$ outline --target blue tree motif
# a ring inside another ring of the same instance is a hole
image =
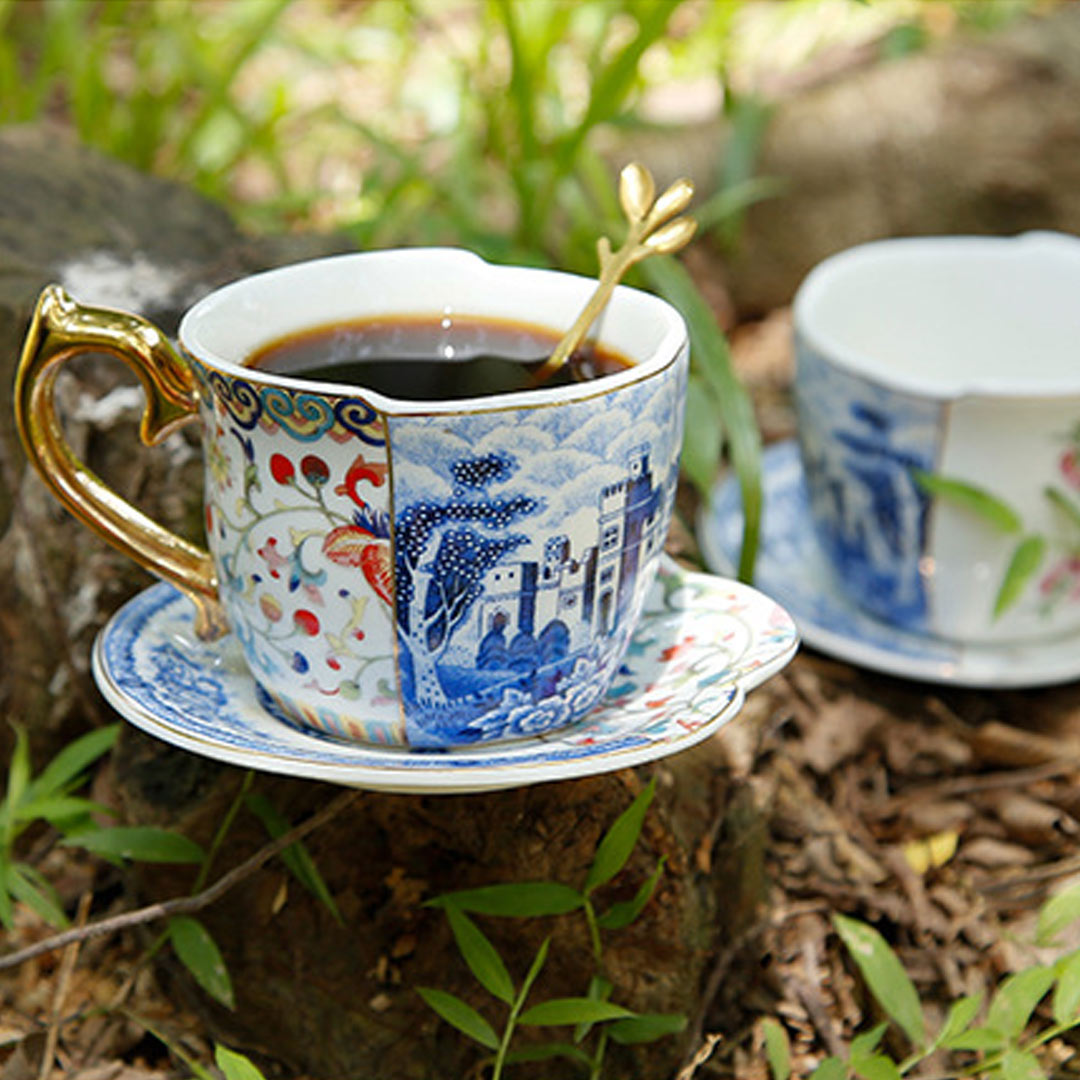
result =
[[[412,659],[415,700],[422,706],[440,706],[448,703],[437,673],[437,663],[482,591],[483,579],[489,570],[528,539],[524,535],[508,532],[511,526],[542,508],[539,500],[525,495],[490,496],[490,485],[507,481],[517,469],[516,461],[502,452],[456,460],[450,467],[455,486],[452,498],[444,502],[423,500],[406,507],[397,516],[395,528],[397,625],[399,634]]]

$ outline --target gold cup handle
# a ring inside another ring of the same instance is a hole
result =
[[[218,598],[216,574],[208,551],[169,531],[121,498],[76,457],[64,436],[55,408],[55,382],[62,364],[75,355],[88,352],[109,353],[125,361],[139,377],[147,400],[139,430],[144,444],[154,445],[191,418],[197,407],[197,392],[191,370],[156,327],[135,315],[77,304],[56,285],[45,288],[35,309],[18,368],[15,386],[15,412],[20,437],[31,462],[67,508],[110,543],[153,573],[171,581],[190,597],[196,606],[195,632],[203,639],[219,637],[228,627]]]

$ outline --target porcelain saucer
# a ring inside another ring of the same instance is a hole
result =
[[[450,750],[418,750],[347,743],[293,727],[269,711],[245,667],[236,641],[230,637],[208,644],[193,636],[191,603],[171,586],[159,583],[136,596],[114,615],[95,641],[92,671],[105,697],[130,723],[176,746],[234,765],[382,791],[425,794],[476,792],[597,774],[653,760],[684,750],[712,734],[740,711],[746,693],[786,665],[798,646],[792,618],[771,599],[744,585],[705,574],[686,572],[665,559],[623,664],[604,702],[582,721],[552,733],[515,741]],[[397,709],[396,699],[384,698],[371,708]]]
[[[1080,640],[1076,637],[1018,645],[965,645],[911,633],[887,624],[866,613],[848,599],[815,537],[797,443],[793,439],[767,448],[763,458],[764,508],[762,538],[755,573],[755,585],[782,603],[793,616],[804,643],[822,652],[872,670],[923,681],[984,688],[1025,688],[1064,683],[1080,678]],[[741,494],[735,480],[720,481],[698,519],[698,536],[706,562],[716,573],[730,573],[740,549],[742,529]]]

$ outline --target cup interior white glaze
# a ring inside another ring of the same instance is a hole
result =
[[[807,276],[796,297],[795,318],[808,343],[832,362],[895,389],[950,400],[967,394],[1044,395],[1080,393],[1080,238],[1054,233],[1031,233],[1015,238],[961,236],[899,239],[868,243],[826,259]]]
[[[298,332],[374,316],[436,315],[448,319],[472,316],[520,321],[557,331],[568,328],[597,285],[594,279],[552,270],[494,265],[467,251],[445,248],[415,248],[343,255],[302,263],[253,275],[219,289],[195,305],[183,318],[178,335],[185,349],[204,362],[234,376],[242,370],[249,380],[326,392],[356,393],[357,387],[329,382],[309,383],[300,378],[243,367],[246,360],[260,348]],[[633,368],[605,377],[605,388],[615,389],[670,364],[686,334],[679,314],[658,297],[618,287],[590,335],[633,362]],[[404,401],[366,390],[363,396],[381,411],[396,414],[460,410],[479,398],[447,403]],[[524,406],[554,399],[572,399],[591,392],[587,384],[499,395],[500,406]]]

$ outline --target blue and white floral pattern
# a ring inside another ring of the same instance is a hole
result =
[[[546,734],[554,719],[548,713],[564,705],[520,697],[508,703],[519,740],[489,746],[482,743],[454,750],[428,750],[347,742],[291,725],[268,698],[259,696],[234,637],[207,644],[193,636],[191,604],[169,585],[154,585],[124,606],[100,634],[94,649],[94,674],[108,701],[133,724],[175,745],[231,764],[379,790],[438,793],[489,790],[600,773],[660,758],[694,745],[739,713],[746,692],[783,667],[796,651],[797,639],[791,618],[773,601],[744,585],[706,575],[687,573],[666,561],[648,594],[641,620],[606,697],[581,722]],[[565,708],[587,707],[599,692],[599,680],[578,684],[579,698]],[[396,702],[381,707],[397,710]]]

